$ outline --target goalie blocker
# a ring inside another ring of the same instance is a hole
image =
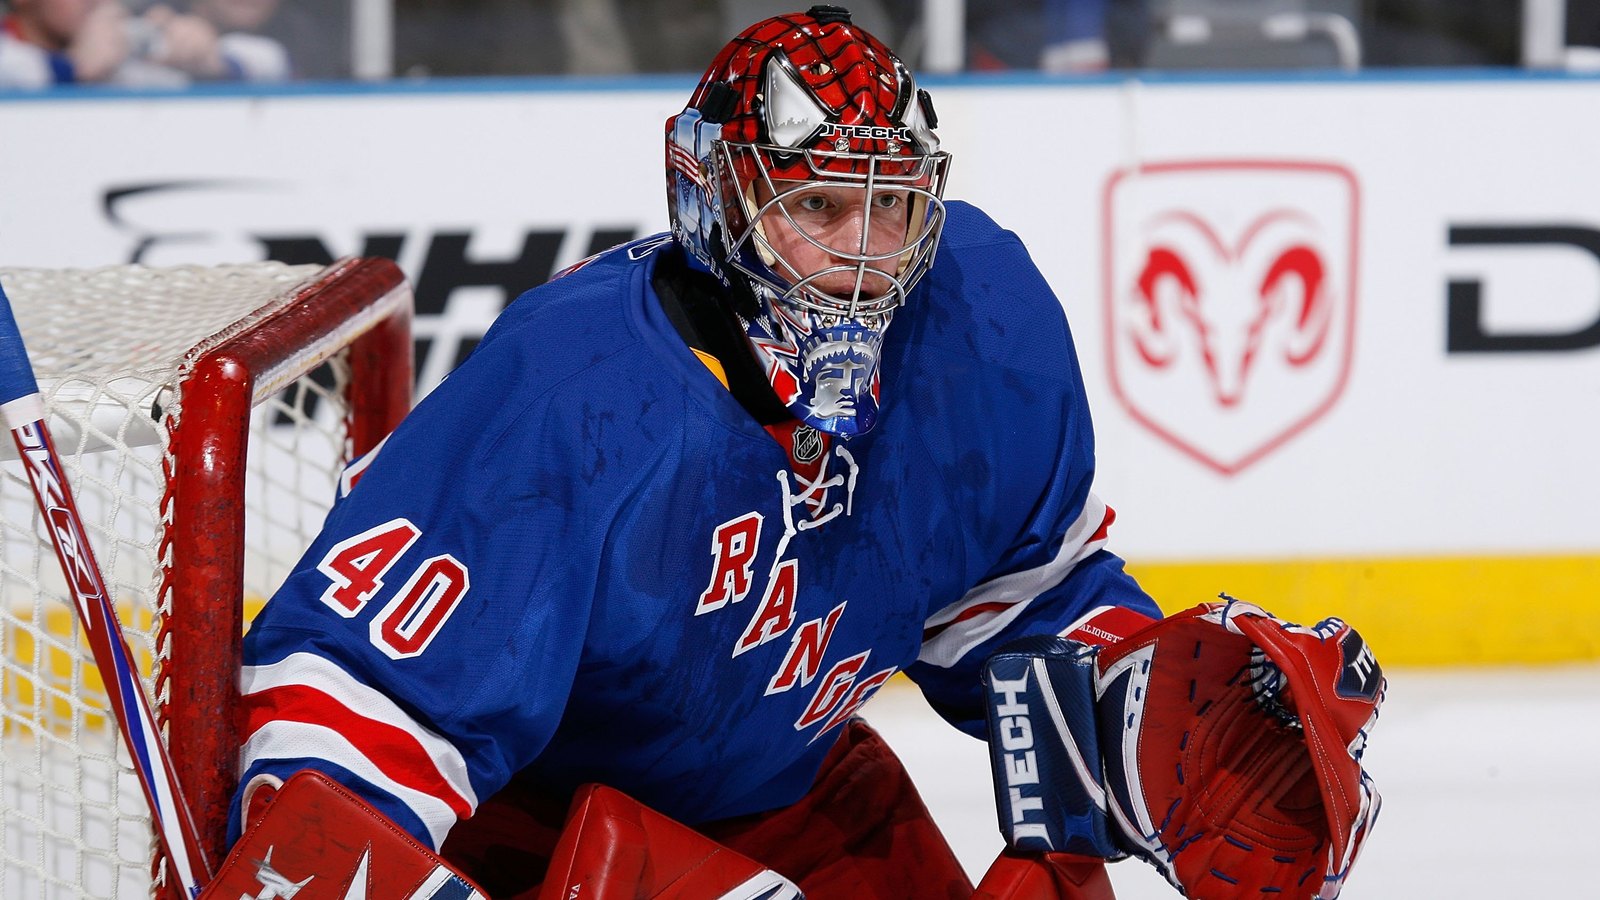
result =
[[[1360,634],[1337,618],[1302,627],[1223,595],[1224,603],[1206,604],[1157,622],[1129,623],[1127,610],[1108,610],[1059,637],[1026,638],[1006,646],[987,663],[984,674],[1000,827],[1014,853],[1080,854],[1114,860],[1133,854],[1151,863],[1189,897],[1336,898],[1379,809],[1379,797],[1360,760],[1383,698],[1386,680]]]
[[[296,900],[350,900],[354,898],[395,898],[399,900],[487,900],[486,895],[386,817],[322,773],[308,770],[296,774],[275,791],[262,787],[251,810],[260,812],[235,845],[217,876],[200,895],[201,900],[236,900],[261,897],[292,897]]]

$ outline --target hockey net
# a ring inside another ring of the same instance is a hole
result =
[[[0,269],[37,374],[57,447],[186,792],[214,865],[221,860],[237,747],[233,717],[240,635],[250,614],[285,576],[320,527],[345,462],[375,445],[409,408],[411,380],[410,292],[398,270],[386,260],[360,259],[323,267],[265,263],[211,267],[154,268],[123,266],[86,270]],[[169,896],[143,796],[118,739],[105,695],[12,442],[0,450],[0,895],[7,898],[116,898]]]

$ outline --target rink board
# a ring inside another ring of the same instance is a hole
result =
[[[946,148],[955,155],[949,195],[974,201],[1026,240],[1071,319],[1098,434],[1097,492],[1119,512],[1111,543],[1165,606],[1177,610],[1226,589],[1298,619],[1338,613],[1357,623],[1392,662],[1537,661],[1600,657],[1600,182],[1593,170],[1600,153],[1600,80],[1424,76],[1351,78],[933,82]],[[70,100],[0,99],[0,262],[40,266],[237,261],[375,252],[396,257],[418,287],[419,378],[425,391],[464,355],[513,293],[614,239],[658,231],[664,222],[661,125],[689,90],[687,78],[599,83],[463,82],[362,90],[324,87],[160,97],[86,93]]]

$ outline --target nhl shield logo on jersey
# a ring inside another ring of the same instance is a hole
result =
[[[1359,186],[1350,170],[1337,164],[1278,160],[1208,160],[1151,164],[1112,173],[1104,189],[1104,302],[1110,382],[1115,395],[1130,416],[1171,446],[1224,475],[1236,474],[1303,432],[1334,405],[1347,383],[1353,352]]]
[[[793,431],[792,438],[792,456],[796,463],[807,464],[815,462],[821,455],[824,449],[824,441],[821,433],[811,426],[802,424]]]

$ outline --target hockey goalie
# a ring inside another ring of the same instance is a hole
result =
[[[1383,675],[1359,634],[1336,618],[1301,627],[1226,597],[1165,618],[1106,545],[1114,513],[1094,492],[1094,441],[1082,379],[1062,307],[1019,240],[975,207],[943,196],[951,157],[940,145],[935,104],[898,58],[835,6],[758,21],[723,48],[665,134],[670,229],[583,261],[510,305],[472,355],[350,474],[321,534],[246,636],[240,784],[232,815],[238,842],[210,897],[753,898],[1110,898],[1104,862],[1137,856],[1189,897],[1334,898],[1340,891],[1379,807],[1360,757],[1384,693]],[[989,742],[1005,852],[975,888],[935,826],[893,752],[854,713],[899,672],[957,729]],[[1047,185],[1060,148],[1031,146],[1027,121],[1018,121],[1019,186]],[[576,153],[629,131],[580,132],[552,123],[540,133]]]

